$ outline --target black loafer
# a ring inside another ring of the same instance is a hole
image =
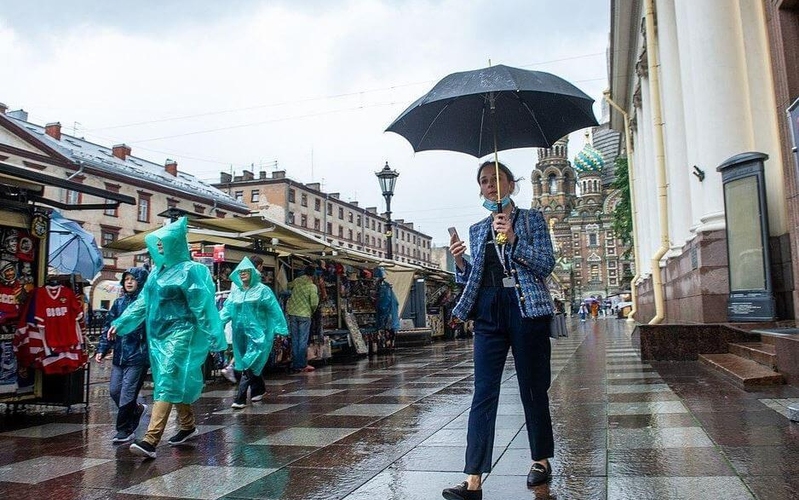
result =
[[[539,463],[533,463],[527,477],[527,486],[530,487],[536,486],[547,482],[551,476],[551,467],[548,462],[546,466]]]
[[[482,490],[468,490],[468,483],[465,481],[450,488],[443,489],[442,496],[447,500],[482,500]]]

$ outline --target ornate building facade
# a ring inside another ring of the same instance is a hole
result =
[[[604,127],[593,129],[591,138],[571,163],[568,158],[568,137],[561,139],[550,148],[539,149],[537,163],[531,177],[533,189],[533,208],[541,210],[549,227],[557,263],[549,285],[554,296],[574,305],[589,297],[604,298],[615,296],[629,290],[629,279],[633,274],[633,259],[624,255],[627,249],[613,231],[613,213],[620,200],[620,191],[610,188],[614,178],[615,160],[618,155],[618,134]],[[602,153],[593,145],[602,147]]]

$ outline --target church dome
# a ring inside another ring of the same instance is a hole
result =
[[[573,162],[574,169],[578,172],[579,175],[601,174],[604,168],[604,159],[601,153],[593,147],[590,143],[586,143],[584,147],[575,158]]]

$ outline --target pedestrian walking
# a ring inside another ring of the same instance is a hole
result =
[[[580,317],[581,322],[585,322],[588,314],[588,309],[585,304],[586,303],[581,303],[580,307],[578,312]]]
[[[149,359],[145,326],[141,325],[125,337],[117,336],[113,341],[108,339],[108,332],[112,322],[122,314],[137,298],[148,277],[146,269],[134,267],[124,272],[120,281],[123,291],[123,296],[116,299],[106,315],[95,358],[96,362],[102,363],[110,350],[113,351],[109,393],[118,409],[116,421],[116,433],[111,442],[117,444],[128,442],[135,438],[135,431],[147,406],[139,402],[139,394],[149,367]]]
[[[314,367],[307,363],[307,350],[312,316],[319,303],[319,295],[317,286],[313,281],[315,267],[310,265],[305,267],[303,274],[292,281],[288,286],[291,293],[286,304],[286,310],[289,320],[289,328],[292,344],[292,362],[291,369],[293,373],[314,371]]]
[[[232,408],[241,409],[246,406],[248,390],[252,402],[261,401],[266,391],[262,376],[262,372],[268,360],[276,334],[287,335],[288,329],[283,312],[274,294],[269,287],[262,283],[260,273],[246,256],[230,275],[235,285],[232,289],[219,316],[223,324],[232,323],[232,341],[235,366],[243,372]]]
[[[111,325],[108,331],[109,339],[132,334],[142,323],[146,324],[148,345],[154,386],[152,411],[148,429],[142,440],[135,441],[130,447],[132,453],[149,458],[156,458],[156,447],[162,438],[173,404],[177,407],[180,430],[167,441],[171,445],[180,445],[198,434],[191,404],[199,399],[203,386],[202,367],[210,351],[225,350],[226,343],[215,302],[215,286],[208,268],[202,264],[192,261],[188,249],[186,216],[147,235],[145,240],[154,268],[138,298]]]
[[[378,330],[383,330],[389,334],[389,339],[393,339],[395,334],[400,328],[400,321],[398,308],[399,304],[396,296],[390,283],[386,282],[386,270],[382,267],[377,267],[374,271],[373,275],[377,282],[376,312],[375,319],[375,325]]]
[[[516,192],[517,182],[509,168],[499,163],[500,176],[497,180],[494,162],[485,162],[479,167],[477,178],[484,206],[493,214],[471,226],[469,231],[471,263],[463,258],[466,247],[456,234],[451,236],[450,249],[456,263],[456,281],[464,285],[464,291],[452,314],[462,320],[474,319],[474,393],[469,415],[465,464],[466,481],[443,491],[444,498],[451,500],[482,500],[482,475],[491,471],[496,417],[503,371],[508,351],[512,350],[524,413],[532,463],[527,476],[527,486],[533,486],[546,482],[552,474],[549,460],[554,454],[554,443],[548,396],[551,375],[550,360],[549,322],[554,311],[545,279],[552,272],[555,263],[549,233],[540,211],[519,209],[508,195],[498,201],[497,190],[504,195]],[[496,237],[505,234],[507,244],[499,244]]]

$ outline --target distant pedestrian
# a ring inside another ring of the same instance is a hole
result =
[[[291,294],[286,303],[286,310],[289,320],[289,329],[292,346],[292,363],[291,368],[292,372],[312,372],[315,368],[307,363],[307,351],[312,317],[319,304],[319,295],[317,286],[313,280],[315,266],[306,266],[302,275],[294,279],[288,286]]]
[[[266,364],[272,348],[275,334],[287,335],[288,329],[283,312],[271,289],[261,282],[260,275],[249,259],[245,257],[230,275],[235,285],[225,303],[220,315],[223,324],[231,322],[233,336],[232,340],[235,365],[242,373],[240,384],[232,408],[239,409],[246,407],[248,390],[253,402],[259,401],[263,398],[266,391],[262,375],[262,371]]]
[[[109,340],[108,333],[111,323],[121,315],[137,298],[148,277],[146,269],[134,267],[124,272],[120,282],[123,289],[123,296],[116,299],[106,316],[95,359],[98,363],[102,363],[110,349],[113,353],[109,392],[112,399],[118,408],[116,423],[116,434],[111,441],[116,444],[128,442],[135,438],[135,431],[147,406],[138,402],[140,391],[145,379],[149,366],[146,329],[143,324],[128,335]]]
[[[581,322],[585,322],[588,314],[588,309],[585,304],[586,303],[581,303],[581,304],[579,308],[578,313],[580,317]]]

